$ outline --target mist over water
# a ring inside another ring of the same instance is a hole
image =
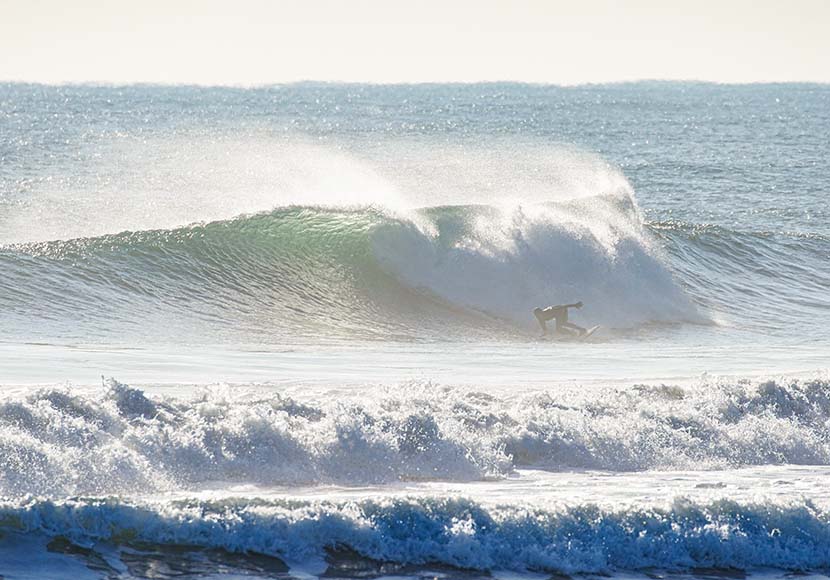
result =
[[[5,261],[9,262],[5,311],[36,319],[35,311],[50,319],[62,309],[73,333],[88,320],[93,326],[88,335],[123,332],[113,321],[121,320],[130,334],[149,309],[170,309],[189,333],[203,323],[244,343],[246,330],[284,340],[298,334],[418,338],[476,333],[479,327],[509,335],[531,327],[530,311],[541,303],[586,300],[586,315],[611,328],[629,328],[648,322],[707,322],[675,281],[646,230],[632,188],[621,172],[598,156],[571,147],[500,143],[491,148],[439,147],[429,151],[408,151],[399,138],[389,140],[384,156],[343,151],[344,146],[313,146],[294,138],[222,137],[203,144],[201,135],[171,139],[96,143],[94,157],[101,168],[94,175],[55,183],[47,178],[5,212]],[[70,291],[56,300],[48,291],[57,276]]]
[[[827,361],[830,311],[829,90],[819,85],[718,86],[686,82],[564,88],[507,84],[396,86],[302,84],[254,89],[0,85],[0,532],[0,563],[13,540],[45,553],[68,541],[64,558],[135,563],[135,549],[153,559],[182,544],[204,561],[208,548],[262,554],[294,564],[338,560],[334,548],[399,567],[438,564],[488,571],[589,573],[718,567],[812,570],[830,565],[826,544],[830,501],[822,485],[830,459]],[[601,328],[586,342],[539,341],[533,307],[578,302],[572,321]]]

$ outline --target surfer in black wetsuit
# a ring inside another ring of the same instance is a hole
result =
[[[586,329],[579,326],[568,321],[568,308],[582,308],[583,304],[581,301],[573,304],[569,304],[550,306],[546,308],[535,308],[533,312],[542,329],[543,334],[547,335],[547,326],[546,322],[552,319],[555,321],[555,333],[582,336],[587,332]]]

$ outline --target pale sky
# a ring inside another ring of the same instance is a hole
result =
[[[650,79],[689,79],[727,82],[790,81],[830,82],[830,0],[513,0],[273,0],[132,0],[0,0],[0,81],[137,83],[141,82],[252,85],[308,80],[380,82],[459,82],[507,80],[562,84]]]

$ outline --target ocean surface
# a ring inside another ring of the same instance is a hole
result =
[[[428,578],[509,580],[604,576],[623,578],[732,578],[828,574],[830,565],[830,85],[741,85],[645,82],[571,87],[512,84],[386,86],[308,83],[260,88],[0,85],[0,574],[4,578]],[[571,319],[599,330],[587,341],[540,340],[533,307],[584,301]]]

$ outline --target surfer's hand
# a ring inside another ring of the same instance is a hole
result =
[[[575,306],[580,309],[583,307],[583,303],[580,301],[576,303]]]

